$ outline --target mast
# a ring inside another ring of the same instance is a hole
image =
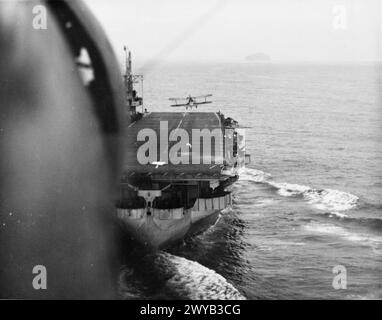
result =
[[[132,71],[131,52],[127,50],[126,46],[124,47],[125,55],[125,73],[124,77],[125,81],[125,85],[127,97],[128,101],[131,97],[132,99],[133,91],[133,86]]]
[[[128,49],[124,45],[125,57],[125,71],[124,80],[126,96],[126,103],[129,115],[132,119],[136,118],[137,114],[136,107],[144,105],[142,98],[137,96],[137,92],[134,89],[134,83],[140,79],[142,84],[142,92],[143,90],[143,77],[140,75],[132,75],[132,58],[131,51],[126,50]]]

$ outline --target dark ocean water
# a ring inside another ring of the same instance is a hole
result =
[[[382,107],[380,94],[382,90],[382,65],[362,65],[256,64],[245,63],[229,64],[206,64],[165,64],[146,73],[144,98],[149,111],[169,111],[169,97],[213,93],[214,103],[203,110],[210,111],[221,111],[239,121],[246,129],[247,150],[252,156],[252,164],[242,172],[240,181],[233,186],[234,204],[232,209],[223,213],[217,223],[205,232],[168,250],[154,255],[131,254],[129,262],[121,273],[120,290],[126,298],[188,298],[307,299],[382,299]],[[347,290],[335,290],[332,285],[334,275],[331,269],[341,264],[347,269]]]

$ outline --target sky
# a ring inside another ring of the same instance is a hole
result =
[[[110,39],[115,50],[123,56],[123,46],[127,45],[137,60],[148,64],[152,61],[191,61],[243,61],[246,56],[259,52],[267,53],[273,61],[308,62],[358,62],[382,60],[381,40],[382,32],[382,0],[197,0],[85,0],[87,4],[101,23]]]

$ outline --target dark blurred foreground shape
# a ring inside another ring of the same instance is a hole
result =
[[[115,276],[118,266],[114,229],[114,199],[119,171],[119,141],[122,135],[120,123],[122,119],[123,89],[118,65],[103,31],[81,1],[0,1],[0,226],[0,298],[65,299],[104,299],[115,298]],[[35,265],[44,265],[47,270],[47,290],[35,290],[32,285],[33,277],[32,270]],[[34,29],[32,22],[35,15],[32,8],[37,5],[44,5],[47,10],[47,29]],[[86,85],[80,76],[80,65],[75,61],[84,49],[90,58],[90,63],[82,67],[93,73],[93,80]]]

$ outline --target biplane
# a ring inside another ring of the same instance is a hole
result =
[[[176,104],[172,104],[171,107],[185,107],[187,111],[188,108],[192,109],[193,107],[197,108],[199,105],[212,103],[212,101],[206,100],[211,97],[212,97],[212,94],[206,94],[208,95],[197,96],[193,96],[189,95],[188,97],[184,98],[171,98],[168,100],[176,102],[174,103]],[[179,103],[177,102],[180,101]]]

